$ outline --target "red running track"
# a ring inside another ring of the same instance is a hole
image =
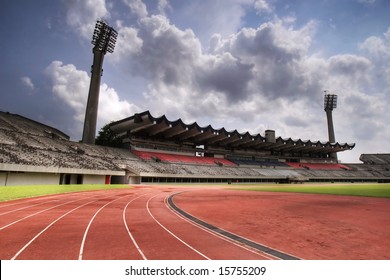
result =
[[[273,259],[269,255],[245,246],[202,228],[177,214],[167,205],[166,198],[183,190],[165,187],[138,187],[127,189],[73,193],[18,200],[0,203],[0,259],[4,260],[9,259],[59,260],[86,259],[101,260],[108,259],[161,260],[246,259]],[[188,187],[187,191],[196,190]]]
[[[0,203],[0,259],[69,260],[85,259],[102,260],[108,259],[155,260],[172,260],[275,259],[287,256],[308,259],[390,259],[390,199],[325,195],[239,191],[222,189],[217,187],[140,186],[134,188],[115,190],[73,193],[18,200]],[[226,232],[240,238],[251,241],[265,249],[250,245],[242,240],[224,236]],[[189,219],[189,215],[204,222],[202,226]],[[212,226],[206,229],[205,224]]]

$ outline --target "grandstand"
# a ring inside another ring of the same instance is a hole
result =
[[[264,182],[277,182],[281,183],[310,181],[317,182],[353,182],[357,181],[390,182],[390,162],[388,154],[362,154],[361,158],[362,164],[340,164],[331,157],[331,153],[351,150],[355,145],[276,137],[274,131],[268,130],[263,134],[252,135],[248,133],[228,132],[224,128],[216,129],[210,126],[200,127],[197,123],[185,124],[182,120],[170,121],[164,116],[155,118],[147,111],[110,124],[110,129],[123,139],[124,148],[112,148],[70,141],[66,134],[56,129],[16,114],[0,112],[0,185],[45,184],[87,184],[177,182],[184,183],[201,182],[205,183]]]

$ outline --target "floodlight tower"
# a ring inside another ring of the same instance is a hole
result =
[[[104,56],[107,52],[113,53],[118,33],[103,20],[97,20],[92,40],[94,57],[93,58],[93,64],[91,67],[91,77],[88,98],[85,117],[82,141],[84,143],[91,144],[95,144],[95,139],[97,118],[99,97],[100,85],[101,77],[103,73],[103,69],[102,68]]]
[[[331,143],[336,143],[333,123],[332,112],[337,106],[337,95],[333,94],[328,94],[328,91],[323,91],[325,92],[324,101],[324,109],[326,113],[327,118],[328,130],[329,142]],[[335,152],[330,154],[331,158],[337,161],[337,152],[336,154]]]

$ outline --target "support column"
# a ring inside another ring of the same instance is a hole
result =
[[[89,91],[86,111],[84,124],[84,128],[83,133],[82,142],[88,144],[94,144],[95,142],[98,108],[99,98],[101,75],[102,77],[102,69],[104,54],[102,51],[96,50],[94,48],[94,56],[92,68],[91,73],[91,78]]]
[[[332,114],[332,110],[326,110],[327,121],[328,127],[328,132],[329,142],[332,143],[336,143],[334,129]],[[338,160],[337,154],[335,151],[334,153],[330,153],[330,157],[337,162]]]

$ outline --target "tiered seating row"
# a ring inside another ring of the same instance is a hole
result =
[[[151,152],[134,150],[132,152],[136,155],[141,159],[145,160],[149,160],[158,159],[165,162],[176,163],[186,163],[195,164],[212,165],[216,165],[219,163],[223,165],[230,166],[236,166],[234,163],[226,159],[221,158],[203,157],[191,156],[187,155],[171,154],[155,152]]]
[[[49,137],[36,135],[27,134],[17,131],[6,130],[0,128],[0,163],[19,164],[25,165],[55,167],[74,168],[105,170],[122,170],[115,161],[120,161],[120,159],[128,159],[139,160],[131,152],[123,149],[84,144],[61,139],[54,139]]]
[[[364,163],[371,164],[384,164],[386,165],[390,164],[390,154],[362,154],[360,158]]]
[[[238,165],[251,165],[258,166],[283,167],[288,167],[288,165],[286,163],[282,162],[278,162],[274,161],[274,162],[267,161],[263,161],[253,160],[243,159],[235,160],[231,159],[231,161]]]
[[[351,169],[347,166],[342,164],[322,163],[305,163],[291,162],[287,162],[287,165],[294,168],[298,169],[302,169],[321,170],[349,170]]]

